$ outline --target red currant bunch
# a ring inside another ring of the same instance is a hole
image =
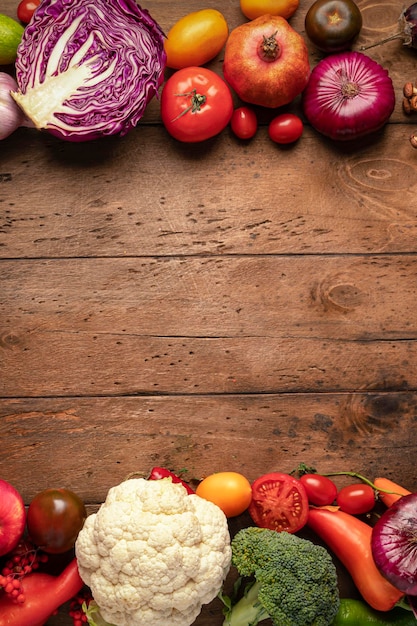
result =
[[[88,607],[89,604],[93,598],[89,589],[85,589],[78,594],[71,600],[69,610],[69,615],[73,621],[73,626],[84,626],[88,620],[86,615],[82,608],[84,604]]]
[[[18,545],[8,556],[0,572],[0,587],[15,603],[23,603],[25,600],[24,590],[22,581],[26,575],[39,568],[41,563],[45,563],[48,559],[48,555],[37,548],[30,541],[22,540]]]

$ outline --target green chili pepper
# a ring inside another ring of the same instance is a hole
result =
[[[416,626],[417,622],[411,610],[409,610],[398,607],[386,612],[376,611],[363,601],[352,599],[341,599],[338,613],[333,623],[333,626],[382,626],[391,624],[397,626]]]

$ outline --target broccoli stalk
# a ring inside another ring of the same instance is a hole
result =
[[[243,597],[232,607],[227,611],[225,609],[225,619],[222,626],[242,626],[255,625],[264,620],[269,619],[269,615],[264,607],[259,602],[258,596],[260,585],[259,581],[246,585]]]
[[[330,555],[325,548],[293,534],[255,527],[248,527],[238,532],[232,541],[232,563],[237,569],[240,576],[250,578],[241,598],[237,592],[232,597],[219,595],[225,605],[223,626],[255,626],[263,620],[270,619],[275,626],[330,626],[333,622],[340,605],[336,568]]]

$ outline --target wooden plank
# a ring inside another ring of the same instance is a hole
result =
[[[75,263],[72,259],[3,261],[0,279],[1,294],[0,309],[5,330],[20,327],[22,333],[73,332],[77,330],[95,338],[93,333],[143,336],[271,338],[303,337],[310,339],[416,339],[415,289],[416,255],[337,255],[331,256],[303,255],[299,256],[255,256],[242,258],[231,256],[174,258],[80,259]],[[10,336],[4,347],[14,342]]]
[[[271,470],[290,472],[302,461],[323,471],[358,471],[372,478],[383,472],[412,489],[415,484],[414,461],[417,449],[416,392],[384,392],[370,389],[362,392],[317,394],[251,394],[184,396],[131,397],[10,399],[0,401],[0,433],[2,444],[0,451],[1,476],[12,481],[21,491],[27,503],[42,488],[64,485],[75,490],[90,504],[102,502],[109,488],[133,472],[147,474],[153,465],[166,466],[178,471],[186,467],[188,480],[199,479],[210,473],[227,469],[245,473],[251,480]]]
[[[360,149],[324,141],[308,128],[298,145],[289,151],[278,147],[268,140],[263,127],[250,145],[241,145],[227,132],[205,145],[185,146],[168,139],[164,129],[141,127],[124,139],[88,144],[80,156],[80,147],[33,135],[34,131],[22,130],[3,143],[0,160],[0,254],[2,258],[223,254],[281,254],[397,252],[414,252],[417,228],[414,200],[417,165],[404,126],[391,126],[371,141],[364,141]]]
[[[6,397],[21,397],[92,395],[178,394],[232,393],[309,392],[374,388],[379,390],[400,389],[416,389],[416,341],[381,341],[361,342],[325,340],[280,340],[263,338],[223,339],[150,338],[142,339],[131,336],[91,334],[80,332],[61,332],[53,330],[11,339],[16,342],[3,352],[1,367],[1,396]]]
[[[79,261],[75,268],[72,260],[3,262],[0,283],[3,302],[1,306],[1,338],[0,387],[3,397],[48,395],[162,393],[254,392],[353,389],[374,385],[379,388],[416,388],[415,293],[416,257],[382,255],[375,257],[286,257],[185,259],[131,259]]]

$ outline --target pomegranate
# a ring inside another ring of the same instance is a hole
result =
[[[303,37],[293,29],[285,19],[279,16],[265,15],[232,29],[226,44],[223,68],[223,73],[226,80],[240,98],[244,102],[271,108],[279,107],[289,103],[304,90],[309,79],[310,69],[307,47]]]

